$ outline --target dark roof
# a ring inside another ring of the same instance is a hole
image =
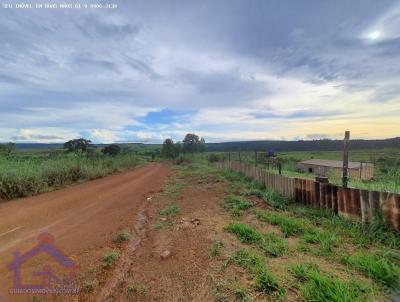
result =
[[[339,160],[333,160],[315,159],[311,159],[309,160],[301,161],[300,164],[313,165],[321,166],[338,168],[342,168],[343,166],[343,161]],[[357,168],[359,168],[361,163],[359,162],[349,162],[348,168],[352,169]],[[363,167],[365,164],[367,163],[363,163]]]

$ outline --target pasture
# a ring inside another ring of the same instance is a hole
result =
[[[386,149],[354,150],[349,152],[349,161],[361,161],[374,164],[375,168],[374,178],[368,181],[349,180],[349,187],[378,191],[383,191],[387,192],[400,193],[400,148],[390,148]],[[316,175],[300,172],[297,168],[297,164],[301,161],[309,159],[317,159],[342,160],[342,151],[293,151],[291,152],[277,152],[276,155],[282,162],[282,175],[303,178],[314,179]],[[240,160],[255,164],[255,152],[240,152]],[[272,165],[268,165],[259,160],[257,166],[264,166],[266,170],[274,173],[278,173],[277,167]],[[228,160],[229,156],[228,152],[209,153],[214,154],[223,160]],[[329,181],[333,184],[340,185],[342,180],[339,177],[331,176]],[[239,152],[231,152],[230,156],[232,160],[239,160]]]

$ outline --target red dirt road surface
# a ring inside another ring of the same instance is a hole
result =
[[[109,247],[113,237],[119,230],[131,228],[145,204],[147,197],[160,190],[168,173],[168,169],[161,164],[152,163],[144,167],[96,180],[76,185],[56,191],[32,197],[6,202],[0,204],[0,302],[7,301],[32,301],[32,296],[8,294],[9,289],[13,287],[13,273],[8,271],[7,267],[13,260],[14,253],[17,249],[23,255],[37,244],[38,235],[47,232],[54,236],[54,245],[77,264],[83,270],[89,270],[94,258],[96,261],[104,255],[104,250]],[[38,259],[26,261],[24,264],[29,272],[33,268],[43,268],[44,263],[38,256]]]

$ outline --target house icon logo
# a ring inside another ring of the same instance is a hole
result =
[[[56,293],[61,294],[75,294],[79,292],[79,288],[73,287],[73,283],[78,267],[73,261],[57,248],[54,245],[54,237],[48,233],[44,233],[39,235],[37,239],[38,241],[37,245],[22,255],[18,249],[14,254],[13,260],[8,266],[9,271],[13,273],[13,287],[8,291],[12,294],[52,294]],[[53,264],[55,264],[65,273],[61,274],[58,272],[47,262],[37,271],[31,272],[31,277],[42,281],[33,283],[35,284],[24,283],[23,276],[23,265],[40,256],[44,257]]]

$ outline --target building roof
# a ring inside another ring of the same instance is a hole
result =
[[[338,168],[342,168],[343,166],[343,161],[339,160],[333,160],[315,159],[311,159],[309,160],[301,161],[300,164],[313,165],[329,167]],[[361,164],[360,162],[349,162],[348,168],[352,169],[356,168],[359,168]],[[363,167],[365,164],[367,163],[363,163]]]

